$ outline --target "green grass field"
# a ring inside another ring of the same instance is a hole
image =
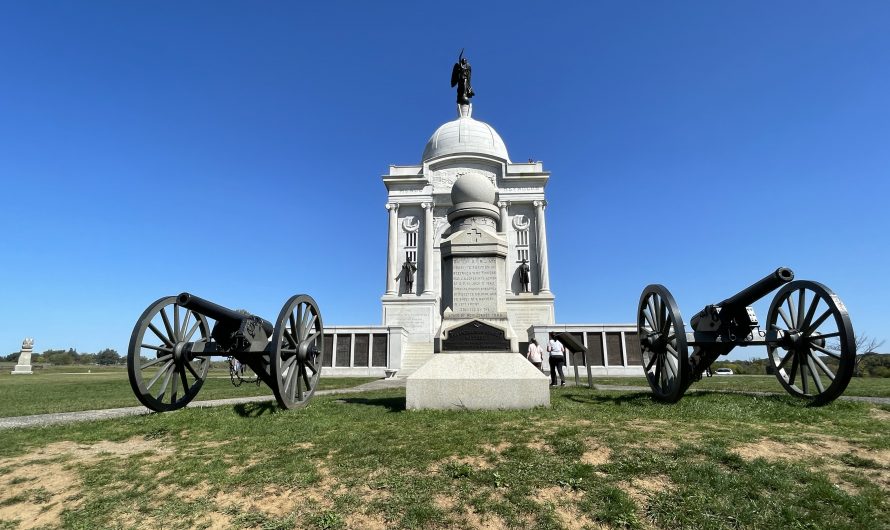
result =
[[[126,369],[122,367],[66,366],[36,371],[33,375],[11,375],[7,369],[0,374],[0,417],[4,417],[134,406],[140,405],[129,385]],[[272,391],[264,384],[243,384],[237,388],[231,384],[227,369],[212,369],[196,399],[204,400],[265,395],[272,396]],[[374,380],[373,378],[322,378],[318,389],[328,389],[350,387]]]
[[[717,390],[740,391],[769,392],[784,393],[785,391],[774,375],[734,375],[730,376],[715,376],[693,383],[689,391],[702,390]],[[890,397],[890,378],[864,378],[854,377],[843,394],[849,396]],[[608,385],[649,386],[644,377],[594,377],[594,383]],[[574,369],[572,368],[566,372],[567,379],[574,380]],[[586,385],[586,371],[580,370],[581,383]]]
[[[139,405],[128,383],[126,369],[122,367],[72,366],[59,366],[39,370],[30,376],[11,376],[8,370],[0,371],[0,417],[134,406]],[[690,391],[709,390],[751,391],[785,393],[774,376],[758,376],[736,375],[707,378],[693,384]],[[213,368],[196,399],[204,400],[263,395],[273,395],[266,385],[244,384],[236,388],[230,382],[227,370]],[[844,395],[859,396],[890,397],[890,378],[853,378]],[[643,377],[594,377],[594,384],[634,386],[649,386]],[[354,386],[373,380],[372,378],[322,378],[319,389],[330,389]],[[569,368],[566,373],[569,382],[574,380],[574,370]],[[580,372],[580,383],[586,385],[586,373]]]
[[[404,411],[404,390],[316,397],[304,410],[283,411],[268,403],[186,410],[106,421],[4,431],[0,452],[0,528],[217,528],[308,529],[447,528],[664,528],[730,529],[747,528],[877,529],[890,527],[890,408],[843,401],[813,409],[789,397],[710,393],[690,394],[676,405],[655,404],[646,393],[603,392],[571,387],[552,392],[552,407],[525,411]]]

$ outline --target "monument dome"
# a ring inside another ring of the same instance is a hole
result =
[[[441,125],[430,138],[425,147],[422,158],[423,162],[442,155],[461,153],[476,153],[492,155],[510,161],[506,146],[498,133],[491,126],[484,122],[476,120],[471,117],[471,106],[465,105],[460,107],[461,116],[454,120]]]

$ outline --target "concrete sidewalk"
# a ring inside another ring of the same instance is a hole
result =
[[[41,427],[76,422],[110,419],[154,413],[145,407],[141,406],[130,407],[82,411],[0,418],[0,430],[16,428]],[[392,388],[404,388],[406,384],[404,379],[382,379],[350,388],[323,390],[319,390],[314,394],[318,396],[371,391]],[[274,395],[198,401],[190,402],[186,407],[193,408],[200,408],[262,402],[274,401]]]

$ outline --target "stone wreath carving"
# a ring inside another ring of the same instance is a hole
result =
[[[523,214],[518,214],[513,216],[512,222],[513,226],[516,230],[527,230],[530,225],[530,220]]]
[[[420,225],[420,221],[413,216],[406,216],[402,221],[402,226],[405,232],[416,232]]]

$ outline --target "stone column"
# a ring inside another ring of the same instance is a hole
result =
[[[500,211],[500,219],[498,225],[498,231],[502,233],[507,233],[507,208],[509,205],[509,201],[499,201],[497,205]],[[504,263],[505,268],[504,275],[505,291],[508,296],[513,294],[512,291],[511,280],[512,276],[511,271],[509,249],[508,250],[508,256]]]
[[[426,295],[430,295],[434,294],[433,283],[433,272],[434,268],[433,259],[433,243],[435,227],[433,217],[433,203],[424,201],[421,205],[424,210],[424,243],[423,266],[423,274],[424,288],[422,294]]]
[[[398,229],[398,218],[397,214],[398,210],[398,203],[387,203],[386,208],[389,212],[388,246],[386,274],[387,272],[386,285],[386,295],[397,295],[396,277],[397,273],[395,269],[397,265]]]
[[[546,237],[546,231],[544,210],[546,205],[545,201],[541,200],[532,202],[536,209],[537,241],[538,258],[539,290],[540,293],[550,293],[549,282],[548,255]]]
[[[497,203],[500,210],[499,232],[507,232],[507,208],[509,205],[509,201],[501,201]]]

